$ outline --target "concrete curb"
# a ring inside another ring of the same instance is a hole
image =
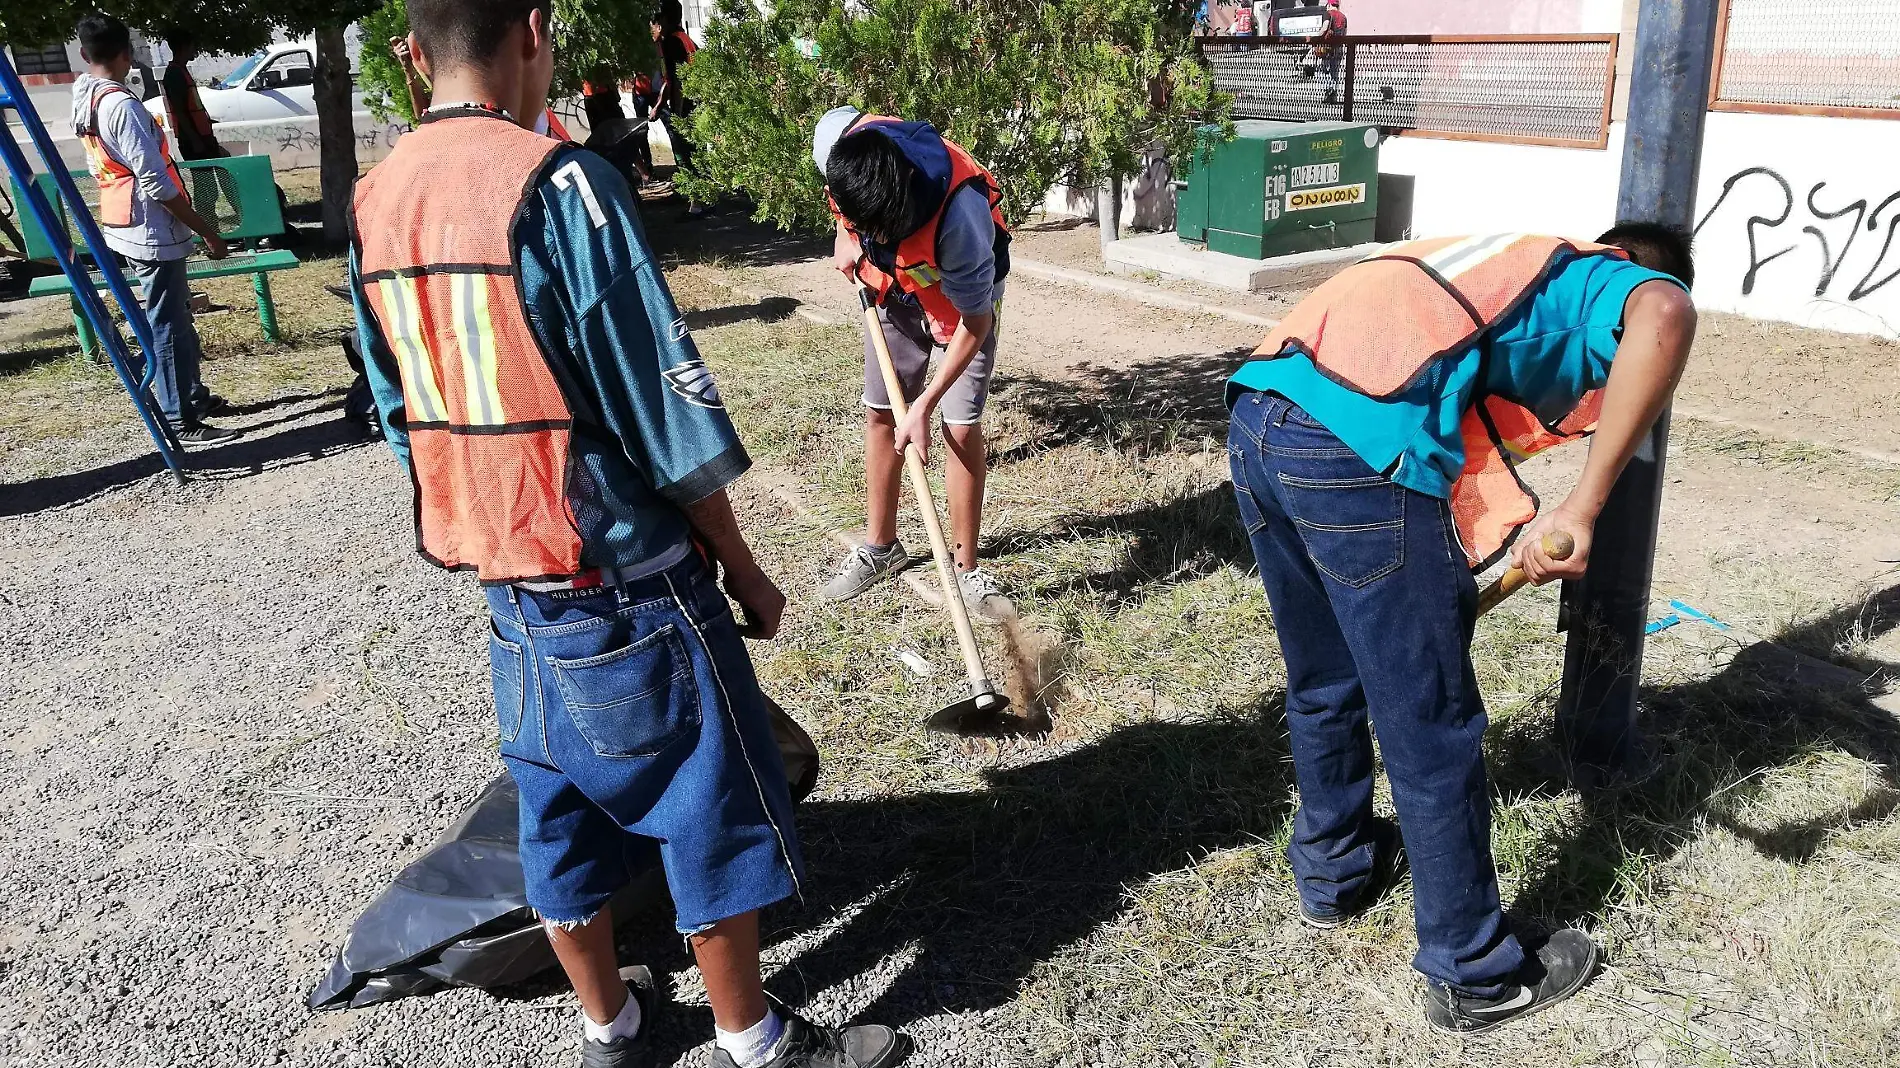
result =
[[[1011,271],[1054,284],[1076,285],[1115,294],[1146,304],[1219,317],[1254,326],[1270,329],[1278,325],[1280,320],[1233,308],[1174,295],[1144,284],[1075,270],[1028,259],[1013,258]]]

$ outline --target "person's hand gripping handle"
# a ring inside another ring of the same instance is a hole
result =
[[[990,694],[995,692],[982,661],[950,551],[930,489],[927,470],[917,442],[910,442],[904,452],[906,468],[931,545],[947,608],[950,613],[973,694]],[[868,287],[860,286],[859,291],[866,329],[875,351],[895,420],[900,426],[908,414],[909,407],[884,335],[875,296]]]
[[[1513,566],[1479,594],[1477,613],[1480,617],[1530,582],[1529,577],[1522,568]],[[1554,560],[1568,560],[1576,550],[1575,539],[1567,532],[1559,530],[1545,535],[1541,544],[1545,553]]]

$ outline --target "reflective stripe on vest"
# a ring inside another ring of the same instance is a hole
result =
[[[1009,233],[1001,209],[1000,183],[963,148],[946,138],[942,141],[949,154],[952,169],[948,193],[932,218],[897,245],[896,254],[897,277],[895,283],[901,291],[914,295],[925,315],[935,340],[947,344],[963,317],[942,290],[937,243],[944,215],[951,201],[966,186],[975,185],[983,190],[990,204],[993,222],[1000,232]],[[888,299],[894,280],[862,256],[857,267],[858,277],[873,289],[881,303]],[[868,125],[902,121],[887,116],[865,115],[846,129],[844,137]],[[832,203],[831,211],[857,237],[856,231]]]
[[[111,156],[98,132],[98,111],[104,99],[114,93],[122,94],[136,103],[138,99],[122,86],[108,82],[95,90],[89,104],[87,126],[76,131],[85,147],[90,171],[98,187],[99,200],[96,218],[103,227],[126,227],[132,224],[137,178],[133,172]],[[153,134],[168,173],[181,194],[188,196],[183,178],[175,163],[162,125],[141,107],[139,109],[152,124]]]
[[[561,145],[500,118],[453,116],[426,120],[357,185],[354,217],[362,285],[379,329],[400,370],[416,494],[419,550],[426,559],[448,569],[475,569],[486,584],[565,578],[580,571],[581,542],[568,499],[571,410],[552,365],[530,327],[516,278],[515,219]]]
[[[1441,358],[1462,352],[1511,312],[1540,285],[1555,263],[1574,255],[1628,256],[1615,247],[1528,234],[1500,234],[1403,242],[1383,248],[1320,285],[1286,317],[1255,352],[1264,359],[1304,353],[1332,380],[1374,398],[1390,397],[1418,381]],[[1463,415],[1460,428],[1467,460],[1452,492],[1451,505],[1468,563],[1478,570],[1496,561],[1521,528],[1537,515],[1537,500],[1512,469],[1517,462],[1552,446],[1587,435],[1595,426],[1601,396],[1592,392],[1556,426],[1545,426],[1530,410],[1498,396],[1479,396]]]

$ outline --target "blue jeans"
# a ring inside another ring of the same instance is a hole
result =
[[[515,587],[489,587],[491,668],[501,754],[520,794],[520,848],[528,902],[548,921],[570,925],[591,919],[628,880],[629,834],[657,841],[681,933],[690,934],[795,894],[801,866],[787,782],[762,695],[727,600],[696,554],[665,572],[619,586],[541,594]]]
[[[194,407],[209,395],[200,378],[202,350],[189,304],[190,296],[185,260],[148,261],[124,258],[142,288],[142,304],[152,329],[157,370],[151,389],[164,416],[174,428],[192,425],[199,421]],[[143,374],[143,360],[134,354],[134,373]]]
[[[1406,489],[1380,475],[1302,409],[1274,394],[1241,394],[1232,412],[1229,451],[1238,504],[1268,594],[1288,673],[1287,715],[1300,802],[1288,854],[1304,903],[1326,913],[1351,904],[1373,870],[1372,802],[1376,730],[1412,870],[1419,949],[1413,966],[1429,979],[1476,996],[1496,996],[1525,960],[1502,914],[1490,840],[1489,792],[1481,745],[1487,719],[1469,657],[1476,602],[1475,582],[1458,544],[1448,502]]]

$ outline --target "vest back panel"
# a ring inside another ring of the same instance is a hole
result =
[[[416,490],[419,549],[427,559],[449,569],[475,569],[486,584],[569,576],[580,571],[581,541],[568,500],[571,406],[527,319],[518,284],[513,224],[560,144],[499,118],[470,116],[427,120],[357,185],[355,216],[361,282],[380,331],[400,369]]]

